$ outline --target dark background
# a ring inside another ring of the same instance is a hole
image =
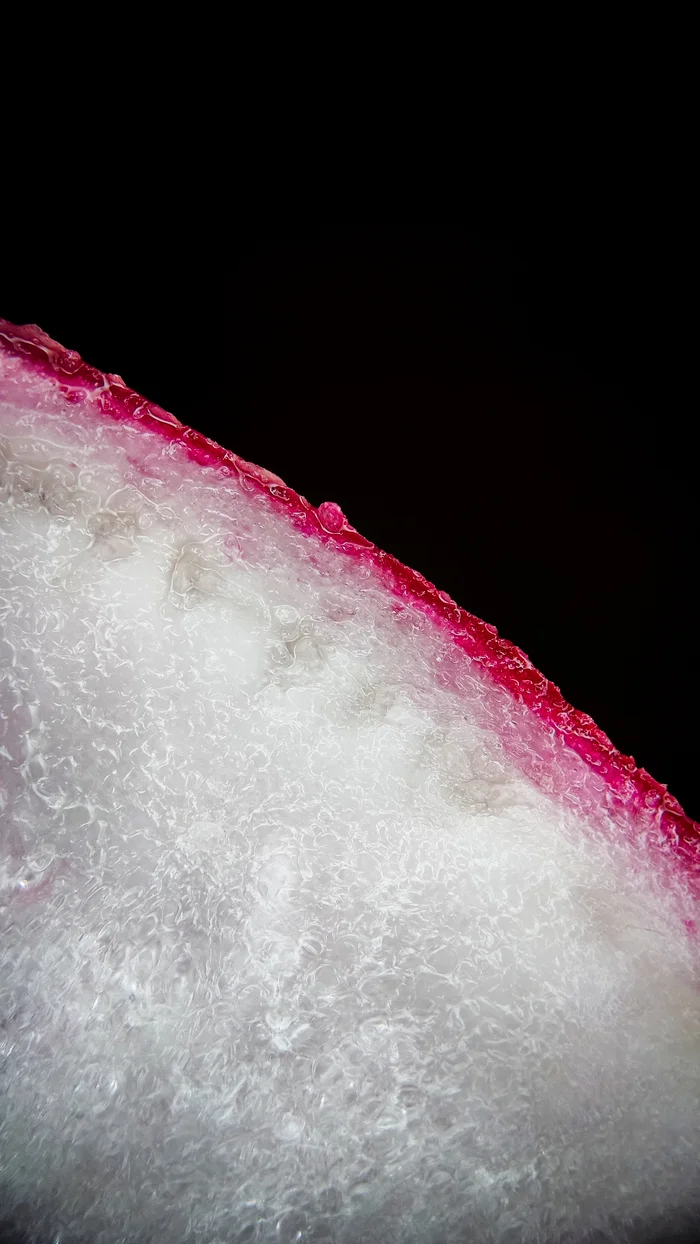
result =
[[[36,321],[51,335],[246,458],[268,467],[311,501],[337,500],[352,524],[516,642],[574,705],[589,712],[619,747],[671,788],[690,814],[700,819],[700,796],[695,779],[699,688],[693,597],[697,530],[693,411],[680,381],[688,348],[683,328],[683,264],[669,237],[623,229],[592,232],[580,222],[565,229],[504,229],[501,235],[361,232],[304,238],[237,236],[219,224],[189,240],[186,228],[136,249],[114,235],[57,257],[47,251],[30,264],[23,253],[0,283],[0,314],[16,322]]]

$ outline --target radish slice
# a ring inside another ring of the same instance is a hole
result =
[[[668,1234],[697,1209],[700,1142],[700,1007],[697,923],[700,833],[672,797],[565,700],[515,646],[358,534],[332,501],[315,508],[275,476],[221,448],[32,328],[0,323],[0,1074],[0,1193],[10,1215],[28,1214],[36,1238],[169,1241],[429,1242],[647,1238],[651,1225]]]

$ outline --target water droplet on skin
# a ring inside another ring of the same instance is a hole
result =
[[[318,515],[324,529],[333,534],[337,534],[342,530],[346,523],[345,516],[339,506],[333,502],[323,502],[318,508]]]

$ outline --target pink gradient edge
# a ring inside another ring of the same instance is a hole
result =
[[[94,393],[101,411],[116,419],[137,419],[166,438],[183,443],[192,461],[244,476],[247,487],[265,491],[276,506],[286,511],[295,527],[306,534],[338,545],[348,555],[361,553],[380,573],[384,585],[400,598],[412,601],[492,678],[559,738],[606,782],[614,805],[653,817],[685,867],[700,877],[700,825],[687,817],[679,803],[664,786],[617,749],[589,716],[566,703],[558,688],[541,674],[517,646],[499,636],[496,628],[465,611],[421,575],[378,548],[349,525],[338,506],[328,501],[316,508],[272,473],[248,462],[180,422],[176,418],[127,387],[119,375],[102,373],[83,361],[76,352],[63,348],[35,325],[17,326],[0,319],[0,345],[10,354],[21,357],[27,367],[55,381],[67,402],[80,400],[80,390]]]

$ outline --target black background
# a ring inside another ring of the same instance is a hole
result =
[[[617,745],[671,789],[692,816],[700,817],[695,771],[699,691],[693,597],[697,530],[693,408],[684,392],[683,274],[667,238],[629,230],[590,232],[580,223],[567,229],[504,229],[500,235],[377,232],[291,237],[237,235],[220,225],[151,238],[138,248],[111,235],[54,257],[49,247],[31,264],[22,253],[0,285],[0,314],[16,322],[37,322],[51,335],[242,456],[270,468],[313,502],[337,500],[351,523],[519,645],[574,705],[589,712]]]

